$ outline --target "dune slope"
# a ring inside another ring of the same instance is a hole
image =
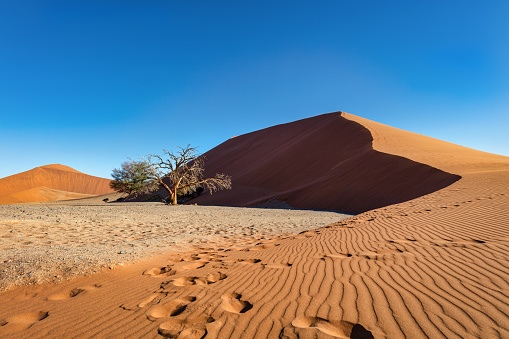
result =
[[[295,208],[333,210],[349,213],[357,213],[408,200],[430,193],[445,187],[458,180],[459,176],[407,158],[374,149],[372,133],[361,124],[345,117],[345,113],[335,112],[273,127],[232,138],[206,153],[206,174],[224,173],[232,176],[232,191],[215,192],[212,196],[205,194],[193,200],[193,203],[241,206],[255,206],[270,199],[284,201]]]
[[[0,203],[4,204],[11,203],[50,201],[42,197],[42,191],[34,188],[41,187],[45,187],[49,189],[74,193],[93,195],[111,193],[112,191],[109,186],[110,180],[84,174],[67,166],[56,164],[34,168],[34,169],[0,179]],[[45,197],[50,197],[46,193]]]

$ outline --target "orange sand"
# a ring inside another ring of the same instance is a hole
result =
[[[244,249],[198,248],[189,253],[169,254],[111,272],[80,278],[60,284],[24,287],[0,294],[0,335],[18,338],[158,337],[199,338],[349,338],[509,338],[509,158],[476,151],[396,129],[348,114],[335,113],[281,126],[276,126],[272,131],[297,129],[294,135],[303,138],[300,153],[296,141],[285,145],[287,134],[273,135],[268,128],[262,135],[272,141],[264,147],[265,138],[245,140],[257,132],[226,141],[230,153],[213,150],[207,155],[215,170],[228,173],[227,168],[236,170],[234,179],[246,185],[239,190],[251,194],[244,202],[255,203],[264,193],[273,196],[276,188],[294,182],[297,188],[274,196],[293,205],[317,201],[298,176],[308,174],[302,166],[297,173],[291,167],[285,172],[276,167],[281,183],[277,183],[269,166],[261,173],[264,163],[276,163],[277,159],[303,161],[318,168],[322,179],[329,173],[342,176],[325,157],[336,152],[343,154],[346,163],[333,161],[351,175],[341,177],[353,202],[322,190],[320,197],[340,210],[344,202],[348,208],[367,212],[323,228],[288,237],[264,241]],[[343,149],[341,144],[330,145],[336,127],[353,153]],[[386,199],[388,184],[372,177],[383,174],[395,186]],[[319,143],[309,130],[315,128],[329,133]],[[252,144],[251,163],[238,162],[248,150],[243,147]],[[382,208],[368,210],[377,203],[375,197],[383,199]],[[247,180],[252,170],[258,171],[251,186]],[[312,150],[316,150],[316,162],[308,163]],[[364,202],[358,195],[362,192],[368,193]],[[397,183],[404,181],[407,191]],[[327,183],[336,185],[332,177]],[[324,123],[310,124],[317,119]],[[401,165],[411,172],[406,174]]]
[[[62,200],[81,198],[92,195],[99,195],[113,192],[109,186],[110,180],[84,174],[67,166],[57,164],[53,164],[35,168],[31,170],[0,179],[0,204],[5,204],[35,202]]]

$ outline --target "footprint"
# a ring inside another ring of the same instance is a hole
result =
[[[177,339],[200,339],[204,337],[207,333],[205,326],[201,326],[199,327],[189,328],[183,331],[178,335]]]
[[[196,283],[195,281],[196,277],[180,277],[173,280],[173,285],[176,286],[182,287],[183,286],[190,286],[195,284]]]
[[[219,272],[215,272],[207,275],[207,278],[206,278],[209,283],[214,283],[224,279],[227,277],[224,273]]]
[[[227,293],[222,296],[222,302],[221,306],[225,311],[233,313],[243,313],[247,311],[252,308],[252,306],[249,302],[242,300],[240,300],[241,295],[238,294],[234,292],[230,292],[232,293]]]
[[[37,311],[33,312],[29,312],[12,316],[6,318],[0,322],[0,334],[7,334],[29,328],[36,323],[48,317],[49,313],[46,311]]]
[[[209,262],[205,261],[200,261],[198,262],[193,262],[193,263],[182,266],[180,267],[183,269],[189,270],[196,269],[203,267]]]
[[[358,324],[354,324],[347,321],[343,321],[331,322],[325,319],[316,317],[309,317],[303,316],[295,318],[292,322],[292,325],[297,328],[315,328],[326,334],[340,338],[374,338],[370,331],[366,330],[362,325]]]
[[[146,314],[148,319],[152,321],[158,318],[163,318],[168,317],[175,316],[183,312],[186,308],[189,303],[193,302],[197,298],[189,296],[181,297],[174,300],[168,303],[161,305],[157,305],[148,310]]]
[[[147,275],[153,277],[165,277],[173,275],[177,272],[176,271],[168,265],[169,266],[161,267],[157,267],[144,271],[142,275]]]
[[[150,296],[143,301],[138,304],[137,306],[140,308],[142,308],[146,306],[150,303],[155,299],[158,297],[160,297],[160,295],[154,294]]]
[[[47,300],[64,300],[76,297],[77,296],[83,292],[85,292],[85,289],[80,288],[76,288],[69,291],[62,292],[54,294],[48,297]]]
[[[158,333],[164,337],[179,338],[201,338],[207,333],[206,326],[211,323],[214,322],[214,318],[207,316],[198,316],[198,317],[179,319],[173,318],[168,320],[160,325],[158,329]]]

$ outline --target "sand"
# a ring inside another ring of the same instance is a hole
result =
[[[432,192],[412,198],[395,190],[393,199],[401,201],[369,210],[370,198],[363,207],[360,199],[350,206],[367,209],[362,213],[325,226],[279,237],[265,237],[254,244],[228,247],[203,243],[181,252],[171,251],[141,262],[60,283],[18,287],[0,294],[0,335],[16,338],[87,338],[91,337],[174,338],[500,338],[509,338],[509,158],[480,152],[399,130],[347,114],[335,115],[341,120],[347,119],[355,129],[363,128],[373,139],[369,147],[378,153],[367,152],[375,158],[383,153],[410,160],[412,165],[424,164],[437,170],[440,175],[460,176],[458,180],[442,187],[431,178]],[[368,190],[374,196],[383,196],[383,187],[378,193],[376,185]],[[366,172],[358,171],[357,183],[362,184]],[[274,198],[274,187],[267,185],[264,191]],[[369,157],[362,161],[369,175]]]

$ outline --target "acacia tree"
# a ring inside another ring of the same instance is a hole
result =
[[[204,156],[198,154],[197,149],[188,145],[185,147],[176,147],[175,151],[164,150],[162,155],[149,154],[142,159],[147,165],[147,176],[154,182],[165,189],[169,195],[165,200],[169,200],[171,204],[177,205],[177,197],[178,193],[185,194],[192,192],[199,187],[207,188],[210,193],[224,189],[231,189],[231,177],[224,174],[216,174],[214,177],[204,178],[204,164],[205,160]],[[153,188],[148,189],[153,190]]]
[[[120,170],[114,169],[112,175],[115,179],[110,185],[115,191],[128,193],[128,195],[151,192],[160,187],[164,188],[168,192],[168,196],[164,199],[174,205],[177,205],[177,198],[178,194],[187,194],[192,192],[200,187],[208,189],[211,194],[216,191],[224,189],[231,189],[231,178],[224,174],[217,174],[213,177],[208,178],[204,178],[204,156],[199,155],[196,148],[188,145],[185,147],[176,147],[175,151],[164,150],[162,155],[149,154],[145,156],[139,161],[132,161],[123,163]]]
[[[112,174],[113,179],[110,183],[110,187],[114,190],[120,193],[125,193],[128,197],[137,195],[143,192],[151,190],[155,186],[151,183],[151,179],[148,174],[149,166],[145,161],[132,161],[122,163],[120,169],[113,169]]]

